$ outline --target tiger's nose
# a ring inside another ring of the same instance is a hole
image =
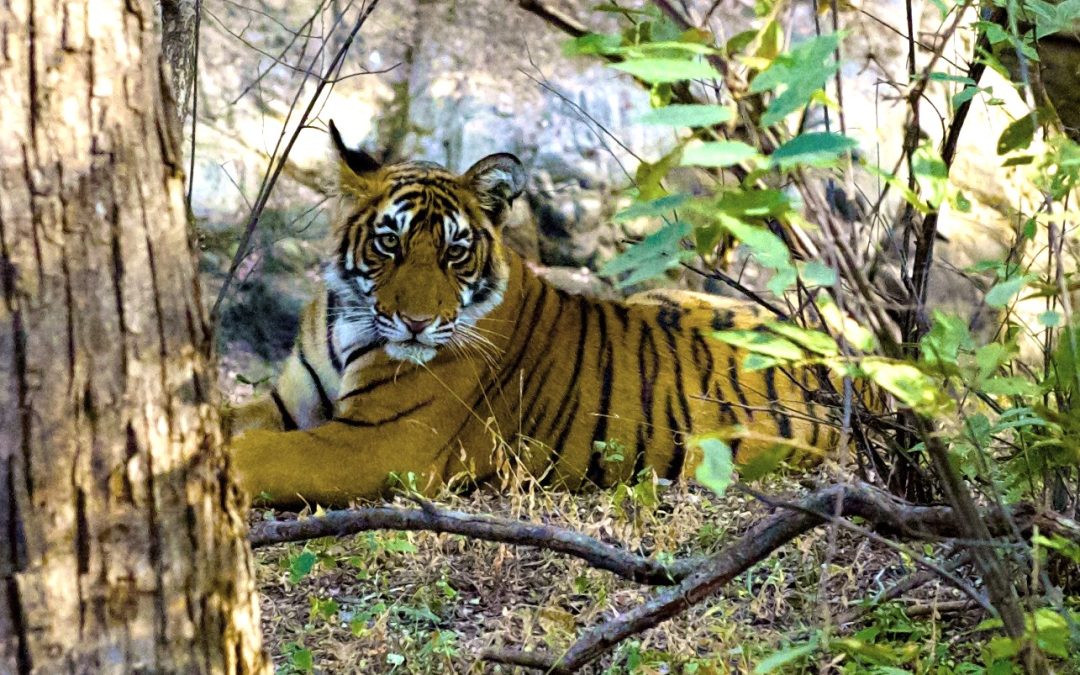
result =
[[[416,318],[407,316],[402,314],[400,317],[402,321],[410,332],[418,336],[421,333],[434,322],[435,317]]]

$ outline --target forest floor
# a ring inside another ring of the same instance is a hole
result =
[[[477,660],[480,651],[491,646],[565,650],[583,630],[637,606],[657,591],[553,552],[429,533],[373,532],[350,537],[268,547],[256,552],[265,640],[279,673],[504,673],[516,671]],[[979,649],[987,637],[975,627],[985,616],[956,590],[934,580],[892,602],[870,608],[867,601],[918,571],[909,556],[851,534],[822,527],[791,542],[738,578],[705,603],[623,645],[588,672],[603,673],[842,672],[981,672]],[[646,484],[576,494],[525,488],[502,494],[490,486],[465,497],[446,494],[437,500],[444,507],[565,526],[638,553],[682,557],[719,551],[767,513],[769,508],[738,491],[719,497],[695,485]],[[775,478],[760,488],[793,498],[806,489],[791,478]],[[287,518],[293,515],[255,510],[252,518]],[[838,626],[838,620],[865,607],[860,619]],[[823,475],[800,476],[802,484],[825,480]],[[828,649],[806,645],[824,643],[822,631],[829,631]]]

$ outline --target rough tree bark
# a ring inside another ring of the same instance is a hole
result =
[[[221,455],[209,334],[199,297],[192,243],[186,229],[176,118],[162,67],[152,0],[9,0],[0,4],[0,673],[130,672],[245,673],[266,671],[241,503]]]
[[[158,0],[162,26],[162,52],[171,70],[171,78],[177,102],[176,113],[181,121],[186,117],[192,98],[191,94],[195,83],[198,21],[200,8],[198,0]]]

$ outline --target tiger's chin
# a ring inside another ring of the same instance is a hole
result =
[[[437,351],[435,347],[427,345],[414,341],[392,341],[387,343],[384,349],[387,355],[392,358],[398,360],[420,364],[426,363],[433,359],[436,355]]]

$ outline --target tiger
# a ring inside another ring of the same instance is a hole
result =
[[[336,250],[324,268],[320,290],[304,311],[294,348],[269,394],[231,411],[231,459],[243,489],[275,505],[337,505],[383,498],[410,476],[408,487],[427,496],[463,478],[472,485],[493,478],[508,459],[516,470],[545,484],[577,489],[587,485],[607,486],[649,474],[672,480],[692,474],[703,454],[690,439],[695,435],[741,428],[728,440],[738,462],[749,461],[780,442],[822,453],[837,443],[836,420],[815,394],[819,387],[809,368],[793,372],[779,368],[745,371],[742,351],[711,336],[716,331],[759,328],[767,318],[756,304],[686,291],[651,291],[620,301],[596,299],[557,288],[536,274],[522,258],[503,244],[502,225],[510,205],[526,186],[523,162],[510,153],[489,154],[460,175],[431,162],[412,161],[383,165],[361,149],[347,147],[333,121],[328,128],[337,155],[339,196],[330,235]]]

